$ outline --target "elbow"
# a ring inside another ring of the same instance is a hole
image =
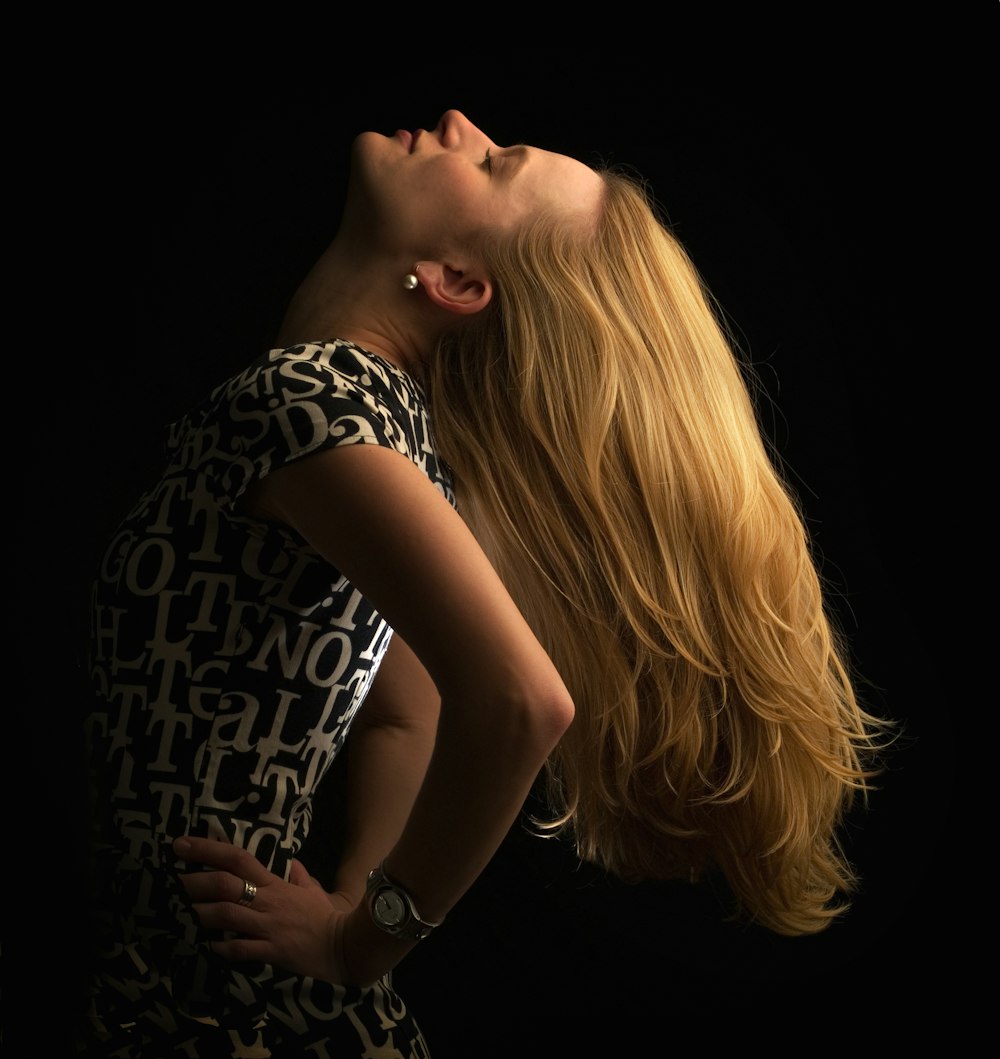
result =
[[[573,722],[575,711],[571,696],[560,681],[545,680],[534,682],[528,680],[507,683],[486,681],[487,692],[480,686],[475,693],[442,694],[442,706],[437,736],[438,746],[454,740],[468,752],[483,752],[494,758],[503,758],[509,762],[530,762],[533,768],[544,762]]]
[[[554,748],[571,725],[575,717],[575,705],[567,689],[562,688],[549,696],[540,710],[540,721],[545,739],[549,742],[548,752]]]
[[[515,719],[511,729],[518,733],[525,746],[542,760],[550,754],[573,722],[575,714],[574,703],[568,691],[561,684],[556,687],[542,687],[518,696],[516,705],[507,709],[508,723],[513,715]]]
[[[532,657],[515,659],[509,654],[493,652],[476,666],[466,657],[436,680],[442,701],[437,740],[452,732],[467,747],[475,746],[494,756],[542,764],[574,721],[575,707],[571,694],[548,657],[538,652]]]

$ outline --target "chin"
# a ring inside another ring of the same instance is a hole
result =
[[[394,144],[391,138],[375,131],[366,131],[357,135],[352,142],[351,153],[353,158],[365,157],[379,154],[391,149]]]
[[[352,143],[350,154],[350,163],[351,173],[360,181],[369,185],[376,185],[388,178],[388,174],[403,158],[403,153],[398,142],[377,132],[365,132],[356,136]]]

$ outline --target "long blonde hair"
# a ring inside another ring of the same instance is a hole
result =
[[[748,383],[698,274],[641,183],[620,173],[605,172],[605,200],[596,232],[546,216],[511,237],[487,240],[483,250],[495,281],[494,303],[475,325],[442,341],[428,380],[438,447],[455,472],[462,512],[558,667],[576,703],[576,720],[546,765],[553,830],[570,829],[580,856],[627,880],[698,877],[706,869],[721,871],[741,911],[779,934],[819,932],[844,908],[857,879],[837,840],[846,810],[870,785],[878,733],[888,729],[858,705],[843,645],[828,614],[802,519],[760,433]]]

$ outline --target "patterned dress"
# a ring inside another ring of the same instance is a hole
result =
[[[262,965],[232,964],[213,955],[178,877],[187,867],[172,854],[171,841],[185,833],[221,838],[247,848],[272,872],[285,877],[309,830],[313,793],[345,740],[388,646],[391,630],[361,594],[293,530],[242,514],[239,499],[250,484],[300,457],[338,445],[365,444],[391,448],[413,461],[454,505],[450,475],[433,451],[424,395],[415,380],[386,361],[344,340],[273,350],[215,390],[208,400],[169,429],[167,470],[124,519],[106,549],[94,586],[91,668],[96,702],[87,723],[94,773],[93,879],[100,944],[81,1049],[92,1055],[125,1056],[343,1057],[425,1059],[427,1045],[387,978],[367,989],[335,986]]]

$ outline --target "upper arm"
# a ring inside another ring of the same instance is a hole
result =
[[[370,445],[349,445],[327,450],[298,460],[257,483],[249,500],[253,510],[291,526],[360,590],[415,653],[442,694],[467,695],[489,689],[499,694],[548,693],[565,697],[565,690],[551,663],[459,514],[411,461],[392,450]]]

